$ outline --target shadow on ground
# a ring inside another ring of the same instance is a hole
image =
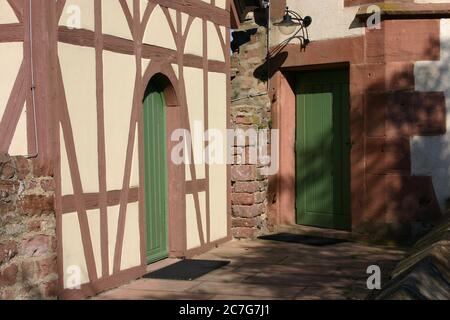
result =
[[[395,266],[405,253],[399,249],[370,246],[354,242],[338,241],[333,243],[317,245],[316,237],[303,237],[310,243],[299,243],[257,239],[259,240],[232,241],[203,255],[198,256],[197,259],[210,260],[228,260],[230,264],[193,281],[162,280],[152,279],[140,279],[129,284],[96,297],[98,299],[197,299],[205,300],[214,299],[248,299],[252,300],[275,299],[364,299],[370,292],[366,287],[367,267],[374,264],[381,266],[383,282],[387,282],[390,275]],[[176,260],[165,260],[161,266],[176,262]]]

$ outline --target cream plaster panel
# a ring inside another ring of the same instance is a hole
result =
[[[24,155],[28,154],[27,131],[27,120],[26,107],[24,104],[21,115],[18,122],[15,133],[12,140],[9,151],[9,154],[13,156],[16,155]]]
[[[216,6],[222,9],[226,9],[226,0],[216,0],[215,3]]]
[[[173,70],[177,78],[179,79],[179,65],[177,64],[171,64]]]
[[[205,242],[207,239],[206,240],[207,232],[207,226],[206,222],[207,218],[206,201],[206,192],[199,192],[198,194],[199,198],[200,208],[201,218],[201,222],[203,234],[205,238]],[[198,230],[198,228],[195,229]]]
[[[96,79],[95,50],[90,48],[59,43],[58,47],[63,80],[74,139],[79,170],[84,193],[91,193],[99,192],[98,169],[97,124]]]
[[[440,61],[424,61],[415,63],[415,82],[417,91],[432,92],[436,91],[444,92],[446,100],[446,111],[447,117],[446,121],[447,129],[447,134],[440,136],[414,136],[411,140],[411,169],[413,175],[423,175],[432,177],[433,184],[437,198],[443,212],[446,212],[446,202],[450,197],[450,89],[449,85],[450,81],[450,19],[441,19],[441,48]]]
[[[93,249],[94,257],[96,265],[96,269],[98,277],[101,277],[102,273],[101,245],[100,221],[100,209],[94,209],[92,210],[88,210],[87,213],[88,220]]]
[[[102,23],[103,33],[127,39],[132,39],[131,31],[129,27],[124,13],[120,4],[119,0],[107,0],[107,5],[104,1],[104,5],[102,7]],[[133,11],[132,0],[127,0],[128,5],[132,14]]]
[[[220,31],[222,35],[222,37],[226,43],[226,33],[230,31],[229,30],[223,26],[219,26]]]
[[[187,164],[186,166],[185,173],[185,177],[186,181],[192,181],[192,175],[190,169],[190,168]],[[186,157],[186,153],[185,155],[185,163],[188,163],[188,161]],[[188,150],[188,148],[186,144],[185,145],[185,150]]]
[[[109,272],[111,276],[113,273],[114,262],[114,258],[116,243],[117,232],[119,215],[120,206],[118,205],[116,206],[112,206],[107,208],[108,212],[108,242],[109,264]]]
[[[80,271],[81,280],[81,284],[89,282],[89,280],[83,247],[78,217],[77,213],[70,213],[62,215],[62,235],[63,257],[64,287],[67,288],[75,283],[70,282],[73,271],[74,272]]]
[[[227,169],[226,165],[209,165],[210,185],[209,184],[210,192],[210,238],[212,242],[227,237],[227,221],[228,211],[227,203],[228,205],[227,184]]]
[[[106,157],[107,181],[107,186],[108,190],[118,190],[122,189],[124,172],[128,142],[135,81],[136,67],[134,56],[125,55],[104,51],[104,89],[105,123]]]
[[[135,139],[133,151],[133,156],[131,172],[130,183],[130,187],[139,187],[139,146],[138,131],[138,127],[137,125],[135,132]]]
[[[151,62],[151,61],[152,60],[143,58],[142,60],[141,58],[142,71],[142,75],[143,77],[147,69]]]
[[[122,252],[121,266],[121,270],[124,270],[141,265],[140,250],[140,241],[139,218],[139,202],[128,204],[125,223],[124,240]]]
[[[182,27],[183,34],[184,34],[186,29],[189,16],[189,15],[185,13],[181,13]]]
[[[186,233],[187,249],[197,248],[201,245],[200,238],[197,227],[197,220],[196,215],[194,198],[192,194],[187,194],[186,197]]]
[[[225,74],[215,73],[209,73],[209,128],[217,130],[223,133],[223,138],[222,161],[217,161],[209,165],[209,169],[210,209],[211,215],[210,219],[211,223],[210,227],[211,241],[225,238],[228,232],[227,227],[227,218],[228,214],[227,209],[228,200],[227,187],[228,182],[227,173],[226,157],[227,151],[227,97],[226,93],[227,83],[227,78]]]
[[[199,247],[201,244],[200,239],[200,235],[197,223],[197,215],[195,207],[194,195],[189,193],[186,197],[186,220],[187,250]],[[202,224],[203,233],[206,241],[206,192],[199,192],[198,196],[199,200]]]
[[[198,18],[195,18],[190,28],[188,36],[186,42],[185,50],[185,54],[192,54],[198,56],[203,56],[203,33],[202,20]]]
[[[210,60],[223,61],[224,63],[225,59],[224,54],[219,36],[213,23],[209,21],[207,22],[208,42],[208,59]]]
[[[203,79],[203,70],[195,68],[185,67],[184,70],[184,75],[187,101],[189,116],[189,120],[191,129],[192,147],[194,158],[190,160],[195,164],[196,176],[197,179],[203,179],[207,176],[205,175],[204,154],[204,96],[203,92],[204,88]],[[191,180],[189,165],[186,165],[186,172],[187,174],[186,179]],[[200,129],[195,130],[196,127]]]
[[[127,3],[131,13],[132,15],[134,11],[134,0],[125,0]],[[106,0],[108,1],[110,0]]]
[[[149,3],[149,1],[147,0],[140,0],[140,17],[142,22],[145,11],[146,8]]]
[[[315,41],[329,39],[359,36],[364,34],[364,28],[361,27],[355,28],[351,26],[358,10],[359,6],[350,7],[344,8],[344,0],[321,0],[319,5],[317,4],[317,0],[305,0],[301,1],[295,0],[288,0],[287,5],[290,9],[295,11],[304,16],[311,16],[313,19],[313,23],[308,29],[311,41]],[[278,27],[272,25],[272,37],[271,41],[272,45],[280,42],[288,38],[288,37],[280,33]]]
[[[160,47],[176,50],[176,45],[167,19],[160,6],[158,4],[155,8],[151,15],[145,32],[143,41],[144,43],[154,45]]]
[[[11,94],[12,89],[16,80],[22,62],[23,56],[23,47],[22,43],[0,43],[0,111],[0,120],[3,115],[7,104]]]
[[[80,24],[81,29],[95,30],[94,4],[94,1],[90,0],[67,0],[64,8],[63,13],[59,22],[59,25],[64,26],[71,26],[70,20],[74,18],[74,14],[79,13],[73,10],[79,8],[81,26]]]
[[[19,22],[12,8],[8,3],[6,0],[2,0],[1,2],[0,0],[0,24],[18,23]]]
[[[172,21],[175,28],[176,31],[177,29],[177,11],[173,9],[168,8],[169,12],[169,13]]]
[[[60,144],[61,166],[61,190],[62,196],[66,195],[70,195],[74,194],[73,189],[71,174],[68,159],[68,157],[65,145],[63,131],[61,125],[60,128]]]

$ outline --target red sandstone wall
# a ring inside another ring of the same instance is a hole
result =
[[[351,82],[352,110],[365,116],[352,122],[352,129],[359,128],[363,134],[352,134],[357,149],[352,150],[353,163],[360,163],[365,167],[363,172],[353,172],[352,182],[354,203],[364,199],[362,203],[354,204],[352,212],[354,226],[356,230],[368,233],[379,239],[390,234],[401,239],[418,236],[428,228],[430,224],[440,217],[441,211],[437,202],[431,177],[427,176],[412,176],[411,171],[411,163],[410,140],[413,135],[422,136],[438,136],[446,133],[445,95],[441,92],[415,92],[414,65],[416,61],[440,60],[440,26],[439,19],[429,20],[413,20],[391,20],[383,21],[380,30],[367,30],[364,38],[365,44],[365,54],[362,61],[350,64]]]
[[[378,30],[367,30],[363,36],[314,41],[304,50],[299,50],[298,44],[292,43],[286,46],[271,59],[271,87],[273,100],[272,113],[274,127],[281,130],[281,172],[288,171],[288,175],[279,174],[274,183],[276,191],[273,199],[268,199],[270,205],[274,199],[273,212],[281,223],[294,223],[295,177],[295,156],[293,152],[295,125],[291,120],[295,118],[295,99],[289,79],[299,70],[318,68],[348,67],[350,72],[350,127],[352,144],[351,157],[351,198],[352,230],[367,234],[375,241],[395,240],[409,242],[429,230],[442,214],[436,196],[431,176],[416,176],[412,174],[410,142],[413,136],[440,136],[446,133],[446,115],[445,96],[443,92],[418,92],[415,88],[414,64],[418,61],[440,61],[440,19],[384,20]],[[246,64],[240,63],[241,69]]]

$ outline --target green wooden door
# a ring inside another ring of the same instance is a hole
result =
[[[146,92],[146,95],[143,106],[144,110],[144,132],[145,154],[145,191],[147,238],[147,262],[151,263],[168,257],[168,212],[167,197],[168,199],[166,140],[166,123],[165,104],[163,94],[150,85]]]
[[[349,199],[349,158],[351,145],[349,135],[349,78],[347,70],[334,70],[299,73],[296,80],[297,109],[296,122],[296,201],[297,223],[304,225],[345,230],[350,228],[351,222]]]

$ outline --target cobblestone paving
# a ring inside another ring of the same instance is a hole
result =
[[[232,262],[227,266],[206,275],[193,281],[179,281],[148,279],[139,279],[121,287],[101,294],[93,299],[179,299],[222,300],[233,299],[252,300],[275,299],[298,299],[302,300],[319,299],[363,299],[370,293],[366,286],[367,274],[367,267],[374,264],[381,267],[383,283],[388,280],[390,272],[404,255],[404,251],[395,248],[379,247],[353,242],[346,242],[329,245],[309,245],[262,240],[246,241],[232,241],[195,258],[211,260],[228,260]],[[150,271],[178,261],[173,259],[168,259],[149,267]]]

